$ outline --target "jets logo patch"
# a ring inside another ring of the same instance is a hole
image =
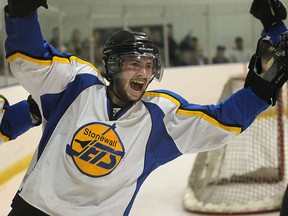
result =
[[[75,164],[80,171],[86,175],[93,177],[100,177],[108,174],[112,172],[117,166],[123,157],[125,153],[124,147],[118,135],[115,130],[116,124],[110,125],[95,122],[83,126],[76,132],[71,142],[71,144],[67,144],[66,149],[66,153],[71,156]]]

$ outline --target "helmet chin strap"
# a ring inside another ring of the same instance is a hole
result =
[[[150,79],[149,83],[146,88],[145,90],[146,92],[146,90],[151,82],[152,82],[155,76],[154,74],[153,74]]]

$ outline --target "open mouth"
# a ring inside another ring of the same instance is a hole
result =
[[[142,90],[144,86],[144,82],[142,81],[134,81],[136,80],[130,82],[130,87],[134,90],[139,92],[142,91]]]

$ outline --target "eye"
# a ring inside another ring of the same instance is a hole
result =
[[[128,65],[132,68],[138,70],[141,68],[140,64],[137,62],[132,62]]]
[[[147,64],[146,67],[146,69],[150,69],[149,70],[153,69],[153,64]]]

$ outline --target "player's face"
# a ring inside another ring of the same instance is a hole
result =
[[[140,100],[146,89],[149,84],[152,75],[153,67],[153,59],[150,57],[144,57],[128,56],[124,57],[121,70],[114,78],[113,87],[114,93],[123,101],[129,102],[133,101],[134,102]]]

